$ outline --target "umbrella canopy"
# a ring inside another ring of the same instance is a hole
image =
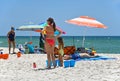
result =
[[[105,25],[98,21],[94,18],[93,18],[86,16],[83,16],[76,18],[66,21],[68,23],[75,24],[76,25],[89,27],[98,28],[107,28]]]
[[[69,20],[65,21],[68,23],[78,25],[78,26],[82,26],[94,28],[107,28],[105,25],[98,21],[94,18],[87,16],[83,16]],[[82,45],[84,48],[85,36],[83,36],[83,37],[83,41]]]
[[[26,31],[30,31],[41,32],[42,29],[46,26],[47,26],[47,23],[45,22],[43,22],[38,25],[27,25],[21,26],[17,29],[15,30]],[[61,28],[57,26],[56,28],[62,32],[62,34],[66,34],[66,32],[61,29]],[[58,34],[59,32],[60,31],[56,31],[55,34]]]
[[[27,31],[34,31],[38,29],[43,28],[43,26],[39,25],[23,25],[25,26],[21,26],[16,30]]]

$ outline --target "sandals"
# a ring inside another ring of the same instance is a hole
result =
[[[51,69],[51,67],[47,67],[46,69]]]
[[[16,54],[16,52],[11,53],[14,54]]]

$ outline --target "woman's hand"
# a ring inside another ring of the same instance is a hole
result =
[[[55,36],[55,39],[59,38],[61,36]]]

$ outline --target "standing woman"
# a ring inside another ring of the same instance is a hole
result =
[[[11,29],[8,33],[7,35],[8,39],[9,51],[9,55],[11,52],[11,43],[13,46],[13,54],[15,54],[15,31],[14,27],[11,27]]]
[[[63,33],[57,29],[56,30],[56,25],[53,18],[48,18],[47,23],[48,25],[43,29],[42,34],[45,34],[43,35],[45,39],[45,50],[47,54],[48,64],[47,68],[50,69],[51,67],[51,62],[52,62],[55,69],[56,66],[54,54],[55,40],[56,39]],[[54,32],[57,30],[61,33],[56,36],[54,36]]]

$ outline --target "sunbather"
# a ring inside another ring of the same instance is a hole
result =
[[[87,53],[77,53],[69,55],[64,55],[64,60],[74,59],[75,60],[79,58],[92,58],[97,56],[99,55],[91,55]]]

